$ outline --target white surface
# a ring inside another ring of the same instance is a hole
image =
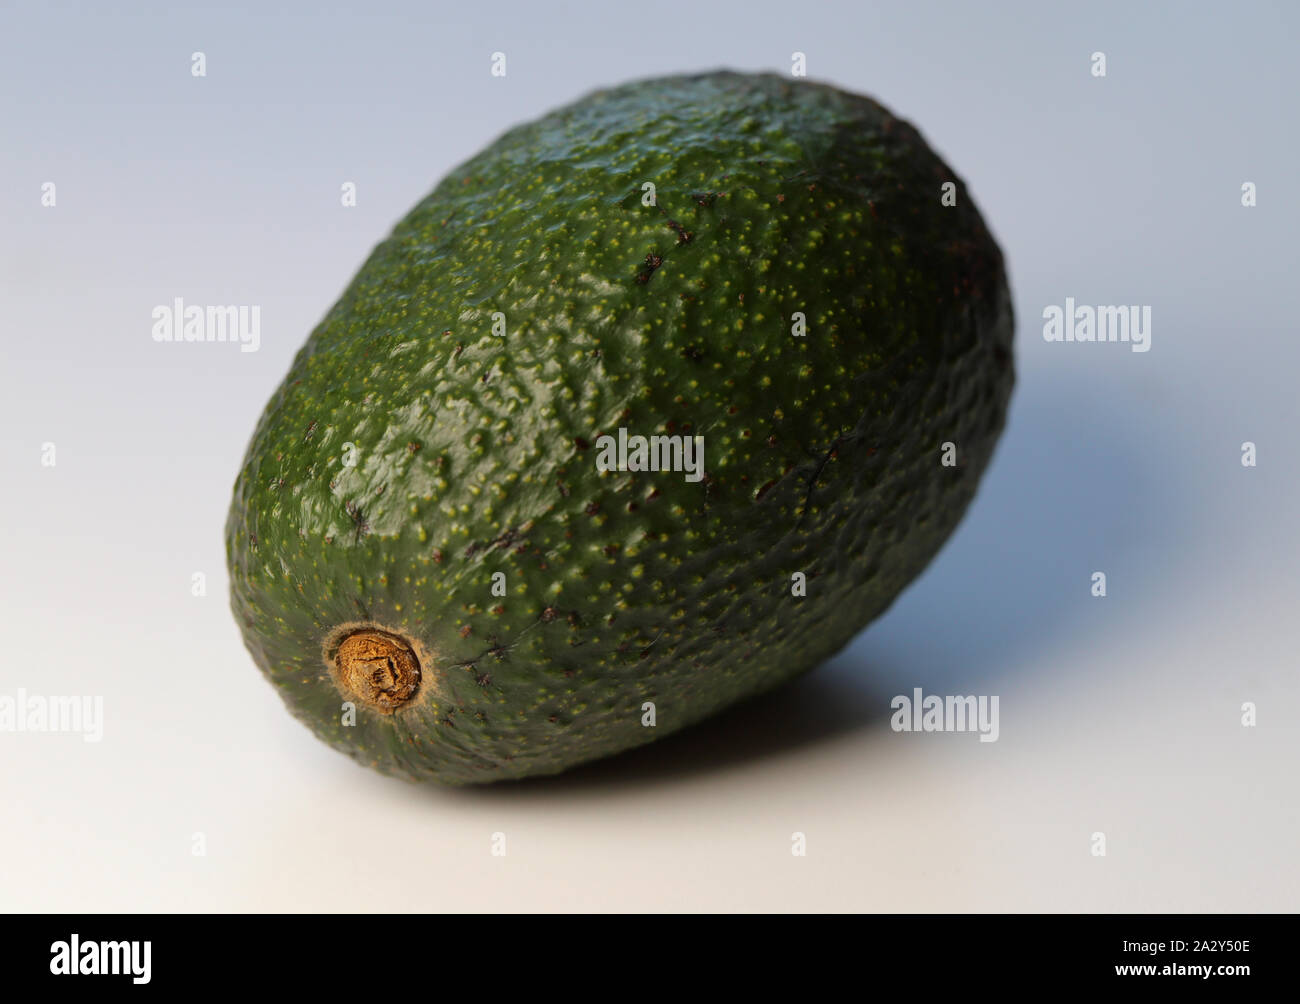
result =
[[[1035,5],[987,11],[846,5],[599,5],[556,12],[478,7],[454,17],[366,4],[367,15],[246,11],[79,14],[23,4],[0,12],[0,349],[3,353],[0,621],[0,692],[103,696],[104,739],[0,732],[0,910],[1294,910],[1300,901],[1297,706],[1297,367],[1294,12],[1260,6],[1218,15],[1117,5],[1057,16]],[[803,681],[692,733],[550,782],[465,791],[424,790],[374,775],[320,744],[286,714],[245,653],[226,605],[222,529],[231,484],[254,421],[296,349],[376,241],[449,168],[508,126],[605,82],[714,65],[785,68],[794,49],[808,53],[811,75],[875,95],[918,126],[966,179],[1007,252],[1019,313],[1017,388],[1010,426],[973,511],[932,568],[845,653]],[[149,310],[174,298],[262,305],[262,350],[152,342]],[[1040,311],[1064,300],[1153,305],[1153,349],[1044,343]],[[893,733],[888,699],[918,686],[928,692],[1000,695],[1001,738]],[[499,48],[510,58],[505,81],[488,76],[488,55]],[[209,78],[188,76],[192,50],[208,51]],[[342,181],[359,184],[357,209],[338,207]],[[1108,78],[1090,78],[1088,56],[1108,52]],[[1258,443],[1259,467],[1240,466],[1242,441]],[[1244,180],[1259,185],[1259,207],[1239,206]],[[58,207],[38,205],[45,180],[58,183]],[[1108,597],[1088,595],[1095,570],[1108,573]],[[1258,726],[1239,724],[1244,701],[1258,705]],[[39,465],[45,441],[57,443],[57,467]],[[807,857],[791,856],[792,832],[807,834]],[[191,596],[192,573],[207,574],[207,596]],[[1095,831],[1107,834],[1106,857],[1089,853]],[[494,832],[506,834],[506,857],[490,854]]]

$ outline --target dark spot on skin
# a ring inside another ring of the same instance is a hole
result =
[[[584,508],[584,513],[590,516],[594,515],[600,511],[600,503],[595,501],[594,501],[587,504]]]
[[[541,615],[541,622],[548,623],[554,620],[558,615],[558,611],[553,607],[548,606],[543,611]]]
[[[484,688],[491,684],[492,680],[490,674],[483,674],[475,677],[475,682],[479,687]]]
[[[553,714],[548,717],[548,722],[553,723],[558,723],[558,716]]]
[[[567,623],[572,627],[576,627],[580,626],[580,619],[577,612],[573,611],[568,614],[567,619]]]
[[[676,233],[677,237],[677,242],[679,245],[689,243],[693,238],[693,233],[687,230],[679,223],[673,220],[668,220],[666,225]]]
[[[698,361],[704,358],[704,351],[697,346],[693,345],[685,347],[681,352],[682,356],[692,361]]]
[[[471,633],[472,629],[470,625],[465,625],[460,628],[459,633],[461,638],[467,638]]]
[[[309,425],[306,431],[304,438],[305,440],[309,440],[312,436],[318,425],[317,421],[313,420]]]
[[[581,437],[575,437],[573,441],[576,448],[581,451],[585,451],[589,449],[590,445],[588,441]]]
[[[466,556],[471,556],[479,550],[484,548],[495,549],[502,549],[511,547],[520,538],[520,534],[532,528],[532,521],[526,523],[521,527],[510,527],[505,530],[497,537],[489,541],[472,543],[467,549]],[[523,547],[527,546],[526,541]]]
[[[763,497],[777,482],[774,480],[770,480],[760,487],[755,497],[755,501],[760,501]]]
[[[557,487],[562,497],[567,498],[570,494],[570,490],[566,483],[560,480],[557,480]]]
[[[698,206],[706,208],[712,206],[717,196],[717,192],[709,192],[705,193],[692,193],[691,197]]]
[[[345,504],[345,509],[354,524],[357,539],[370,531],[370,525],[366,516],[359,508],[355,502],[350,501]]]
[[[621,550],[620,546],[616,544],[612,544],[604,547],[602,552],[607,556],[614,556]]]
[[[407,449],[409,453],[413,454],[417,452],[421,449],[421,444],[413,441],[407,444]]]
[[[663,260],[662,256],[654,253],[646,254],[644,262],[636,277],[636,281],[642,284],[646,283],[650,280],[654,273],[662,264]]]
[[[491,613],[495,615],[501,615],[505,613],[505,609],[503,605],[498,605],[491,608]]]
[[[435,563],[442,563],[444,556],[442,550],[438,548],[434,548],[432,552],[432,557]]]

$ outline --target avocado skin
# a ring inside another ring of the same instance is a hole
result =
[[[225,532],[234,611],[248,649],[293,713],[327,743],[385,774],[456,784],[549,774],[658,739],[805,672],[840,649],[923,570],[964,514],[1002,428],[1013,383],[1013,316],[1002,256],[962,184],[912,127],[866,97],[773,75],[711,73],[644,80],[598,92],[508,133],[446,177],[381,243],[299,352],[259,421],[237,481]],[[372,623],[415,640],[425,658],[418,697],[390,715],[357,703],[354,725],[343,724],[345,699],[322,647],[341,624]],[[598,472],[595,440],[623,426],[632,434],[703,434],[707,477],[697,484],[674,472]],[[941,206],[941,185],[956,183],[956,207]],[[507,596],[491,595],[492,573],[506,573]],[[793,312],[806,314],[807,336],[791,335]],[[943,443],[956,444],[957,466],[941,465]],[[794,572],[807,575],[807,596],[792,596]],[[641,204],[645,181],[656,185],[657,207]],[[505,313],[506,337],[492,336],[494,311]],[[643,726],[643,702],[655,702],[656,726]]]

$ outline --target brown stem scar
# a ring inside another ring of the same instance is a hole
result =
[[[410,700],[418,689],[421,679],[420,663],[411,645],[404,639],[388,632],[367,628],[351,633],[339,643],[334,660],[340,683],[344,689],[366,704],[386,714],[391,714]]]

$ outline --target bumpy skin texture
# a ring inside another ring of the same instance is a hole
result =
[[[1001,255],[962,184],[910,126],[867,98],[772,75],[709,74],[642,81],[597,93],[509,133],[449,175],[380,245],[308,340],[260,420],[238,479],[226,530],[234,609],[250,652],[294,713],[327,743],[388,774],[460,784],[550,773],[657,739],[817,666],[884,610],[931,559],[962,516],[1001,431],[1013,382],[1011,305]],[[358,702],[354,725],[344,724],[344,694],[324,649],[343,624],[372,623],[413,640],[424,673],[415,699],[389,715]],[[690,484],[681,473],[598,472],[596,438],[624,426],[633,434],[704,435],[706,480]],[[956,183],[956,206],[941,205],[941,185]],[[807,596],[791,595],[794,572],[807,575]],[[658,206],[643,206],[643,182],[654,182]],[[944,442],[956,445],[956,467],[941,464]],[[792,336],[793,313],[806,315],[807,335]],[[655,702],[656,726],[643,726],[643,702]],[[505,573],[506,596],[491,594],[494,572]],[[496,311],[505,314],[506,336],[492,335]]]

